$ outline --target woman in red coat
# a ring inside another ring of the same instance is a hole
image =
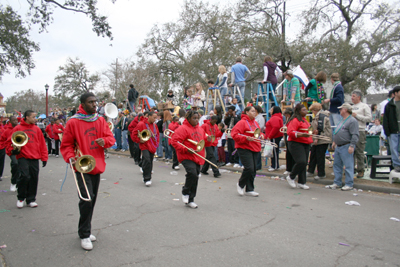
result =
[[[306,170],[310,148],[310,144],[313,142],[312,138],[308,133],[308,128],[311,126],[305,118],[305,117],[308,112],[306,108],[301,104],[297,104],[294,111],[294,114],[288,124],[287,135],[288,133],[288,144],[291,155],[295,155],[293,158],[295,163],[291,172],[286,179],[292,188],[296,188],[296,184],[294,180],[297,175],[298,177],[298,187],[304,189],[310,189],[306,184]]]
[[[234,126],[231,132],[231,135],[235,142],[235,147],[239,155],[241,161],[244,167],[244,169],[237,185],[237,190],[240,195],[244,195],[243,187],[246,187],[246,195],[253,196],[257,196],[260,194],[254,191],[254,181],[256,174],[256,166],[258,154],[261,150],[261,143],[256,141],[255,142],[254,134],[248,132],[253,132],[258,128],[260,128],[258,124],[255,120],[256,115],[256,111],[253,105],[245,108],[241,116],[241,120]],[[260,133],[262,139],[264,139],[264,135]]]
[[[271,118],[268,121],[265,128],[265,136],[267,140],[272,142],[276,144],[278,146],[273,148],[273,155],[271,159],[271,167],[267,170],[270,171],[274,171],[278,169],[279,169],[279,145],[281,140],[283,136],[283,133],[279,131],[283,126],[283,119],[281,110],[279,106],[275,106],[270,109]]]
[[[206,137],[204,131],[198,124],[199,120],[199,115],[197,111],[189,110],[186,114],[186,118],[183,123],[175,132],[172,136],[172,145],[176,150],[178,161],[182,163],[186,171],[186,179],[185,184],[182,189],[182,200],[187,206],[195,209],[199,206],[194,201],[194,197],[196,196],[198,181],[200,170],[200,166],[204,164],[205,160],[193,153],[196,149],[196,145],[188,141],[188,139],[198,142],[207,138]],[[205,150],[203,149],[197,153],[203,157],[205,157]],[[181,145],[182,144],[190,148],[189,150]]]
[[[53,129],[55,144],[55,157],[58,158],[59,156],[59,149],[61,140],[60,139],[59,134],[63,134],[64,130],[65,130],[63,126],[60,124],[60,120],[58,119],[56,119],[54,124],[53,125]]]

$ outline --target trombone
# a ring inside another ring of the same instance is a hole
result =
[[[246,133],[251,133],[255,139],[253,140],[255,141],[265,145],[274,146],[272,147],[278,148],[278,145],[276,143],[265,140],[259,139],[259,138],[261,131],[259,128],[256,128],[255,131],[246,131]],[[242,134],[239,134],[239,135],[247,137],[251,137],[250,136]]]
[[[215,136],[213,135],[211,135],[211,142],[212,144],[215,140]],[[208,137],[209,136],[206,132],[206,136]]]
[[[151,137],[151,133],[148,129],[144,129],[144,130],[138,132],[138,136],[140,140],[144,142],[148,141]]]
[[[25,132],[21,131],[17,131],[13,133],[11,139],[13,147],[17,149],[18,151],[22,150],[20,149],[27,144],[29,140],[28,136]]]
[[[196,151],[193,150],[193,149],[186,146],[180,142],[178,141],[177,143],[186,148],[194,154],[198,156],[206,161],[210,164],[219,169],[218,166],[213,163],[197,153],[195,152],[201,152],[199,151],[203,150],[205,144],[204,140],[201,140],[198,142],[195,141],[190,139],[186,139],[190,142],[195,145],[196,145]],[[167,129],[164,131],[164,135],[168,138],[172,139],[171,135],[174,134],[174,131]]]
[[[76,149],[75,153],[77,158],[75,163],[73,165],[71,159],[69,159],[70,166],[72,170],[76,185],[78,192],[79,198],[84,201],[90,202],[92,201],[86,182],[84,178],[83,173],[88,173],[92,171],[95,167],[96,166],[96,162],[93,156],[89,155],[82,155],[82,154],[79,148],[78,144],[76,144]],[[78,182],[73,166],[74,166],[78,173],[79,172],[80,172],[83,183],[87,196],[87,198],[84,198],[78,184]]]
[[[312,137],[323,140],[328,141],[332,141],[330,137],[320,135],[312,134],[313,130],[313,127],[311,126],[308,128],[300,128],[299,130],[303,131],[307,131],[308,134]],[[287,133],[287,127],[285,126],[281,128],[280,127],[280,132],[285,133]],[[305,132],[301,132],[299,133],[303,133]],[[298,132],[297,130],[296,132]]]

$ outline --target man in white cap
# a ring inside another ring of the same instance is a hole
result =
[[[354,181],[354,158],[353,156],[355,148],[359,138],[359,126],[357,121],[352,115],[352,107],[349,103],[345,103],[338,108],[343,119],[339,122],[336,128],[333,132],[333,141],[332,146],[335,150],[334,157],[334,161],[333,168],[335,176],[333,184],[325,187],[329,189],[334,189],[342,187],[342,190],[345,191],[352,190]],[[343,166],[345,166],[345,185],[343,188],[342,186]]]

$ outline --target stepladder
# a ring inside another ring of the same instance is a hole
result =
[[[256,105],[258,105],[258,97],[262,96],[263,104],[262,102],[262,107],[266,113],[266,121],[268,121],[270,117],[269,110],[273,105],[278,106],[278,104],[273,87],[271,83],[267,81],[267,82],[263,84],[264,83],[259,82],[258,84]]]
[[[218,87],[211,87],[207,89],[206,101],[205,114],[208,114],[209,110],[209,107],[215,108],[217,105],[217,97],[218,99],[220,104],[223,110],[223,111],[225,115],[226,110],[225,108],[225,104],[222,97],[221,96],[220,91]]]

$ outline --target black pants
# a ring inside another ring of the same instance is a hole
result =
[[[310,159],[308,170],[309,173],[314,173],[316,166],[318,171],[318,176],[321,177],[325,176],[325,155],[328,145],[329,144],[321,144],[319,145],[315,145],[311,146],[311,150]]]
[[[0,150],[0,178],[2,177],[4,169],[5,159],[6,151],[5,153],[5,149],[6,148]]]
[[[143,150],[142,153],[142,158],[139,164],[143,171],[143,181],[146,182],[151,180],[151,174],[153,167],[153,162],[154,154],[151,153],[147,150]]]
[[[289,141],[288,143],[291,154],[296,156],[293,159],[295,163],[293,166],[290,176],[290,178],[294,180],[297,175],[298,177],[298,183],[302,184],[306,184],[306,169],[308,161],[310,146],[309,144],[299,143],[300,142]]]
[[[54,153],[55,155],[59,155],[60,140],[55,140],[55,148]]]
[[[90,202],[80,199],[79,204],[80,217],[79,221],[78,230],[78,234],[81,239],[85,238],[89,238],[91,233],[91,222],[94,209],[97,197],[100,180],[100,174],[93,175],[87,174],[83,174],[91,199]],[[78,181],[79,188],[83,198],[87,198],[88,197],[82,180],[81,173],[76,172],[76,176]]]
[[[135,154],[134,145],[135,144],[131,138],[129,133],[128,135],[128,143],[129,147],[130,155],[133,159],[135,158]]]
[[[215,147],[213,146],[209,146],[211,147],[205,147],[206,155],[206,159],[215,164],[216,166],[217,162],[217,161],[214,154],[215,150]],[[201,170],[202,173],[206,173],[211,165],[214,175],[219,174],[219,172],[218,168],[217,168],[206,161],[205,162]]]
[[[235,143],[233,139],[229,138],[227,138],[228,146],[228,153],[229,157],[228,161],[229,163],[238,164],[239,162],[239,158],[238,153],[235,153],[233,156],[232,154],[235,150]]]
[[[239,156],[244,167],[244,169],[241,176],[239,180],[239,186],[242,188],[246,187],[246,192],[249,192],[254,191],[254,181],[256,174],[256,166],[258,154],[260,152],[255,152],[251,151],[251,150],[238,148],[237,151],[238,149]]]
[[[16,159],[16,155],[11,155],[10,157],[11,163],[10,161],[11,173],[11,184],[12,184],[16,185],[19,180],[20,172],[18,166],[18,160]]]
[[[35,201],[36,199],[38,183],[39,173],[39,159],[31,159],[21,158],[18,160],[19,166],[19,170],[21,175],[17,185],[18,189],[18,195],[17,193],[18,200],[22,201],[26,199],[26,203],[28,204]]]
[[[140,162],[141,155],[141,151],[138,143],[134,143],[134,161],[138,163]]]
[[[277,145],[277,147],[273,147],[273,156],[271,158],[271,167],[275,169],[279,169],[279,145],[282,138],[283,137],[279,137],[271,140],[273,142]]]
[[[53,154],[52,144],[51,140],[53,139],[47,138],[47,143],[48,153],[49,155]]]
[[[198,177],[200,172],[200,165],[199,165],[194,162],[190,160],[183,160],[182,163],[186,171],[186,179],[185,184],[182,189],[182,195],[189,195],[189,202],[193,202],[197,192],[198,181]]]
[[[170,149],[172,150],[173,162],[172,167],[174,170],[174,167],[179,166],[179,164],[175,148],[171,145],[170,144]]]
[[[287,134],[284,134],[286,149],[286,157],[285,155],[286,163],[286,171],[291,172],[294,164],[294,160],[290,151],[287,139]]]

